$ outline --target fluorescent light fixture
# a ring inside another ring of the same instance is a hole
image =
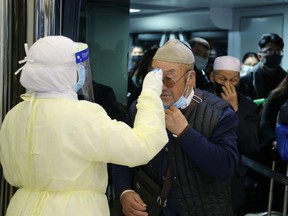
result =
[[[129,12],[132,13],[140,12],[140,9],[134,9],[130,8]]]

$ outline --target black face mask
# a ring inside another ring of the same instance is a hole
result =
[[[215,81],[213,84],[213,89],[215,92],[217,96],[221,97],[221,93],[223,93],[222,85],[223,86],[225,86],[218,83]]]
[[[135,65],[139,63],[141,61],[142,57],[141,55],[135,55],[137,56],[132,56],[132,61],[134,65],[135,63]]]
[[[283,56],[275,54],[271,55],[269,55],[265,56],[263,60],[263,64],[267,67],[271,69],[276,69],[280,64]]]

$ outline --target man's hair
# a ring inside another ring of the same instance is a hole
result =
[[[265,47],[268,43],[273,43],[279,46],[280,46],[281,49],[283,49],[284,45],[283,39],[277,34],[275,33],[270,33],[268,34],[263,34],[260,39],[258,44],[259,50],[260,50]]]
[[[195,44],[199,44],[206,48],[208,50],[210,50],[210,44],[205,39],[198,37],[196,37],[191,39],[187,42],[190,44],[191,48],[193,48]]]
[[[132,52],[134,48],[138,48],[143,50],[144,53],[144,50],[142,46],[140,45],[134,45],[130,48],[130,52]]]
[[[242,63],[244,63],[247,58],[252,57],[256,58],[258,61],[258,58],[257,53],[253,52],[247,52],[243,55],[242,59]]]

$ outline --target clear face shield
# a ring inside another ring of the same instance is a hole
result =
[[[94,102],[93,84],[92,79],[90,64],[89,57],[89,52],[88,45],[84,43],[76,43],[78,44],[78,48],[75,54],[77,67],[78,81],[74,87],[74,91],[78,94],[79,98],[82,99],[89,101]]]

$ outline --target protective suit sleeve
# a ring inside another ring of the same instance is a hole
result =
[[[160,96],[162,91],[162,87],[163,83],[162,84],[163,73],[161,69],[160,69],[156,71],[157,72],[152,71],[147,74],[144,79],[143,84],[142,91],[148,90],[149,89],[153,90]]]
[[[145,164],[153,158],[164,146],[168,141],[165,125],[165,114],[162,101],[160,97],[162,89],[162,71],[158,73],[150,72],[145,79],[142,91],[138,99],[137,108],[137,112],[134,123],[133,129],[123,122],[108,120],[108,117],[102,114],[95,115],[95,121],[97,121],[97,127],[90,123],[90,127],[86,125],[85,127],[94,130],[94,132],[90,132],[87,136],[93,135],[88,138],[94,140],[94,143],[91,143],[90,150],[87,150],[87,154],[94,160],[111,163],[129,166],[131,167]],[[100,130],[99,125],[103,125]]]

